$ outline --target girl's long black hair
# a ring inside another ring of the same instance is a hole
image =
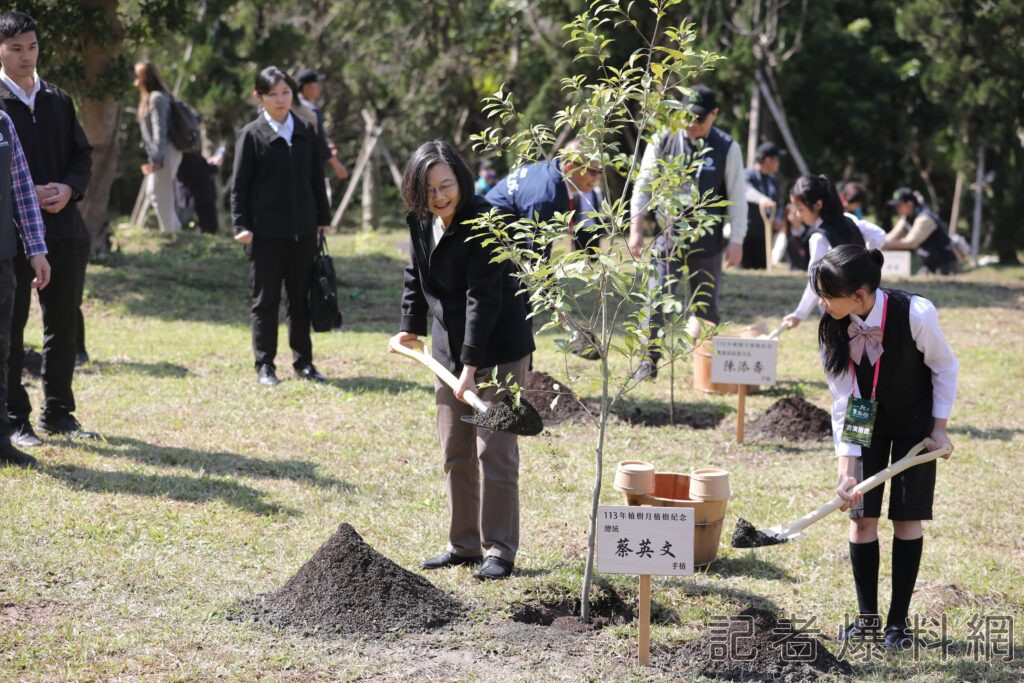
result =
[[[862,287],[870,293],[875,292],[879,286],[884,255],[877,249],[868,250],[858,245],[842,245],[832,249],[809,269],[809,279],[812,289],[821,298],[838,298],[850,296]],[[818,331],[819,344],[822,351],[826,373],[836,376],[847,370],[849,363],[849,317],[837,320],[825,312],[820,321]]]
[[[822,220],[821,228],[832,247],[848,244],[864,245],[864,240],[857,225],[845,215],[844,209],[834,185],[825,174],[804,174],[797,179],[791,191],[791,196],[811,209],[820,200],[822,204],[819,213]]]

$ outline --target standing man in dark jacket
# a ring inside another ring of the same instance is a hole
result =
[[[47,289],[38,293],[44,327],[42,377],[45,400],[38,425],[41,432],[94,438],[94,434],[83,431],[73,414],[76,408],[72,387],[78,336],[78,314],[84,288],[84,266],[89,254],[89,234],[75,203],[81,199],[90,179],[92,149],[78,121],[72,101],[66,92],[40,79],[35,69],[38,56],[38,27],[32,18],[17,11],[0,14],[0,98],[21,139],[45,225],[45,241],[55,276]],[[34,273],[25,253],[19,252],[14,260],[17,285],[11,327],[11,342],[8,369],[9,391],[7,410],[11,424],[11,441],[18,446],[31,447],[41,443],[29,423],[31,403],[21,381],[24,356],[23,332],[28,317]]]
[[[748,227],[743,243],[741,267],[745,269],[767,269],[766,236],[762,214],[772,216],[772,235],[783,230],[784,226],[779,206],[779,191],[776,176],[779,169],[781,156],[786,154],[785,150],[779,149],[775,143],[768,141],[759,145],[756,151],[754,167],[745,170]]]
[[[44,225],[40,214],[36,191],[15,127],[7,114],[0,110],[0,466],[12,465],[31,468],[37,461],[16,448],[10,441],[10,424],[6,407],[7,389],[7,354],[9,349],[12,313],[16,287],[13,260],[21,249],[26,254],[34,275],[31,286],[43,291],[50,279],[50,268],[45,255],[47,250],[44,238]],[[19,246],[18,229],[22,238]]]

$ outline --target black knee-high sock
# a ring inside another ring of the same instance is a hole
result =
[[[879,543],[877,539],[871,542],[859,543],[850,542],[849,547],[860,615],[878,615],[878,602],[877,598],[880,555],[879,550]]]
[[[903,540],[894,536],[892,548],[892,595],[890,608],[887,619],[887,625],[903,625],[907,618],[912,595],[915,586],[922,555],[923,537],[911,540]]]

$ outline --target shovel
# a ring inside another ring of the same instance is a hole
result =
[[[738,520],[732,538],[732,546],[739,548],[751,548],[777,544],[801,538],[804,529],[841,507],[846,502],[837,495],[833,500],[821,506],[812,512],[788,525],[772,527],[763,531],[755,529],[751,524],[742,518]],[[851,492],[866,493],[909,468],[932,461],[949,454],[952,449],[947,447],[924,453],[925,442],[923,441],[911,449],[906,456],[852,488]]]
[[[506,395],[502,402],[489,406],[478,396],[469,390],[463,393],[465,402],[474,409],[475,414],[461,416],[463,421],[491,431],[498,431],[527,436],[539,434],[543,429],[543,423],[535,408],[521,395],[518,407],[514,405],[510,397]],[[414,349],[391,340],[388,345],[392,351],[416,360],[430,369],[446,384],[454,390],[459,384],[458,379],[446,368],[431,356],[423,351]],[[417,344],[424,350],[426,345],[417,339]]]

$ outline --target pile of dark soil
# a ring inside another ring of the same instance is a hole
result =
[[[572,395],[567,389],[564,383],[558,381],[546,373],[534,370],[528,373],[526,385],[523,389],[523,396],[531,402],[546,425],[558,424],[562,422],[582,420],[587,418],[587,410]]]
[[[614,409],[615,415],[621,420],[633,426],[658,427],[670,426],[697,429],[712,429],[718,426],[727,414],[723,407],[708,402],[699,404],[677,403],[671,412],[668,402],[657,401],[620,401]]]
[[[720,679],[751,681],[797,681],[816,680],[826,675],[852,675],[852,667],[829,652],[820,638],[805,632],[796,638],[789,635],[795,631],[780,625],[775,615],[768,611],[749,606],[729,619],[728,628],[710,629],[696,639],[684,645],[670,656],[671,670],[685,670],[689,673]],[[750,630],[751,619],[753,623],[753,636]],[[772,633],[778,627],[782,633]],[[792,647],[787,649],[787,637]]]
[[[334,533],[282,588],[250,602],[248,615],[255,621],[282,627],[294,627],[326,635],[353,634],[381,635],[396,631],[423,631],[440,627],[459,617],[465,610],[459,603],[435,587],[425,579],[402,568],[370,547],[349,524],[342,523]]]
[[[776,402],[762,415],[748,424],[748,432],[752,435],[794,441],[817,441],[831,438],[831,416],[828,412],[799,397],[787,397]]]
[[[466,421],[488,430],[512,433],[517,435],[530,436],[536,435],[543,431],[544,424],[538,412],[525,396],[522,396],[518,406],[514,402],[511,396],[505,394],[501,401],[493,404],[483,413],[465,419]]]
[[[753,548],[779,544],[785,542],[785,540],[777,538],[757,529],[749,522],[743,518],[739,518],[736,524],[731,540],[732,547],[737,548]]]

